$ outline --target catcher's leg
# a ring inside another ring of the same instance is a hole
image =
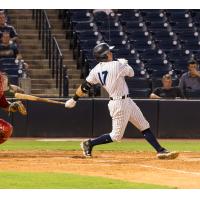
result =
[[[0,144],[4,143],[12,134],[13,130],[13,128],[11,124],[2,119],[0,119]]]

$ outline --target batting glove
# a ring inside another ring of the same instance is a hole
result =
[[[66,100],[65,107],[66,108],[72,108],[76,106],[76,101],[72,98],[70,99],[67,101]]]
[[[128,60],[127,60],[123,58],[119,58],[121,59],[117,59],[120,63],[124,65],[128,64]]]

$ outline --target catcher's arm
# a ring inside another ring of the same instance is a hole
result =
[[[65,107],[67,108],[71,108],[75,107],[76,103],[80,97],[84,96],[84,94],[86,94],[89,90],[91,87],[93,85],[86,81],[81,85],[79,86],[75,93],[73,98],[72,98],[67,101],[66,100]]]

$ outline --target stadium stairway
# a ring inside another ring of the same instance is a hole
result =
[[[42,45],[40,40],[38,38],[38,31],[35,27],[35,21],[32,20],[32,10],[20,10],[14,9],[16,10],[9,10],[8,14],[11,20],[11,24],[15,27],[19,36],[20,41],[19,46],[24,60],[28,63],[30,67],[31,89],[31,93],[38,96],[57,97],[59,93],[54,79],[52,80],[51,71],[48,67],[48,61],[45,57],[45,53],[42,49]],[[80,75],[80,71],[76,69],[76,63],[73,59],[72,53],[69,49],[69,41],[65,39],[65,34],[60,21],[57,14],[56,10],[47,10],[48,16],[52,25],[53,34],[57,39],[62,52],[64,56],[64,65],[66,65],[68,69],[69,83],[69,96],[73,95],[77,87],[81,82]]]
[[[14,9],[16,10],[9,10],[8,14],[11,20],[11,25],[12,25],[16,28],[17,34],[18,32],[20,42],[19,43],[19,48],[24,60],[29,64],[31,83],[31,94],[39,96],[48,96],[57,97],[58,95],[58,90],[56,87],[55,80],[51,78],[51,71],[48,67],[48,61],[49,60],[45,59],[45,54],[42,48],[42,46],[41,42],[38,38],[38,31],[35,27],[35,21],[32,20],[32,10],[20,10]]]
[[[74,61],[72,51],[69,47],[69,41],[70,40],[66,39],[66,35],[65,31],[62,27],[62,22],[58,17],[58,10],[46,10],[50,23],[52,27],[52,32],[55,37],[57,40],[63,54],[64,58],[63,64],[67,66],[69,81],[69,96],[73,96],[77,87],[82,83],[82,79],[80,79],[80,70],[77,69],[77,65],[75,59]]]

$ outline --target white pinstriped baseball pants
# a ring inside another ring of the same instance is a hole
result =
[[[112,100],[109,101],[108,107],[110,112],[110,116],[112,117],[112,131],[110,134],[111,139],[114,141],[119,141],[123,137],[125,129],[129,121],[137,128],[141,131],[148,129],[150,126],[148,122],[143,115],[140,109],[131,98],[126,98],[126,99]]]

